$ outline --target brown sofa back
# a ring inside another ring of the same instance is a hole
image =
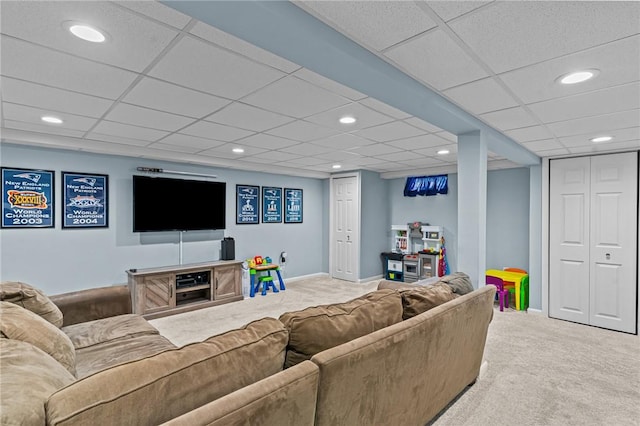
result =
[[[316,412],[316,426],[371,424],[425,425],[479,375],[488,327],[493,315],[493,300],[496,288],[487,286],[409,319],[316,354],[311,360],[320,367],[320,379]]]
[[[288,334],[286,329],[277,319],[265,318],[251,323],[240,329],[231,331],[178,349],[165,351],[156,355],[112,367],[79,380],[51,395],[46,405],[47,425],[115,424],[122,425],[158,424],[172,419],[230,393],[281,371],[283,367]]]
[[[131,297],[129,289],[126,285],[113,286],[88,289],[51,296],[50,299],[62,312],[65,326],[126,314],[131,314],[132,310]]]

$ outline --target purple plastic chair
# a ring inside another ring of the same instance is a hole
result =
[[[486,285],[492,285],[496,286],[497,290],[496,294],[499,300],[500,306],[500,311],[503,311],[504,307],[508,308],[509,295],[509,291],[505,289],[503,280],[500,278],[488,275],[486,277]]]

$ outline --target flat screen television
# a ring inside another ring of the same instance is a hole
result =
[[[218,182],[141,176],[133,175],[133,232],[185,231],[225,229],[226,193],[226,183]]]

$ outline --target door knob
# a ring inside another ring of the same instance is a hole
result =
[[[610,260],[610,253],[606,253],[605,258],[606,256],[606,260]]]

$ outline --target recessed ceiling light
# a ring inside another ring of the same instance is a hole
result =
[[[73,35],[83,40],[95,43],[100,43],[105,42],[107,38],[106,33],[91,26],[82,23],[74,22],[69,21],[64,23],[64,24]]]
[[[355,118],[351,116],[344,116],[339,119],[339,122],[343,124],[352,124],[356,122],[356,118]]]
[[[603,142],[607,142],[612,140],[614,138],[610,136],[602,136],[598,137],[595,137],[589,140],[592,142],[596,143]]]
[[[450,151],[446,149],[444,149],[437,151],[437,154],[440,155],[445,155],[450,153]]]
[[[57,117],[51,116],[43,116],[42,115],[41,120],[47,123],[54,124],[62,124],[63,122],[63,120]]]
[[[598,75],[599,71],[595,69],[589,69],[570,73],[559,77],[557,80],[562,84],[569,85],[584,82]]]
[[[242,148],[234,148],[233,147],[232,152],[240,154],[240,153],[244,153],[244,149]]]
[[[336,169],[340,169],[342,166],[338,164],[335,164],[331,166],[333,167],[331,168]]]

